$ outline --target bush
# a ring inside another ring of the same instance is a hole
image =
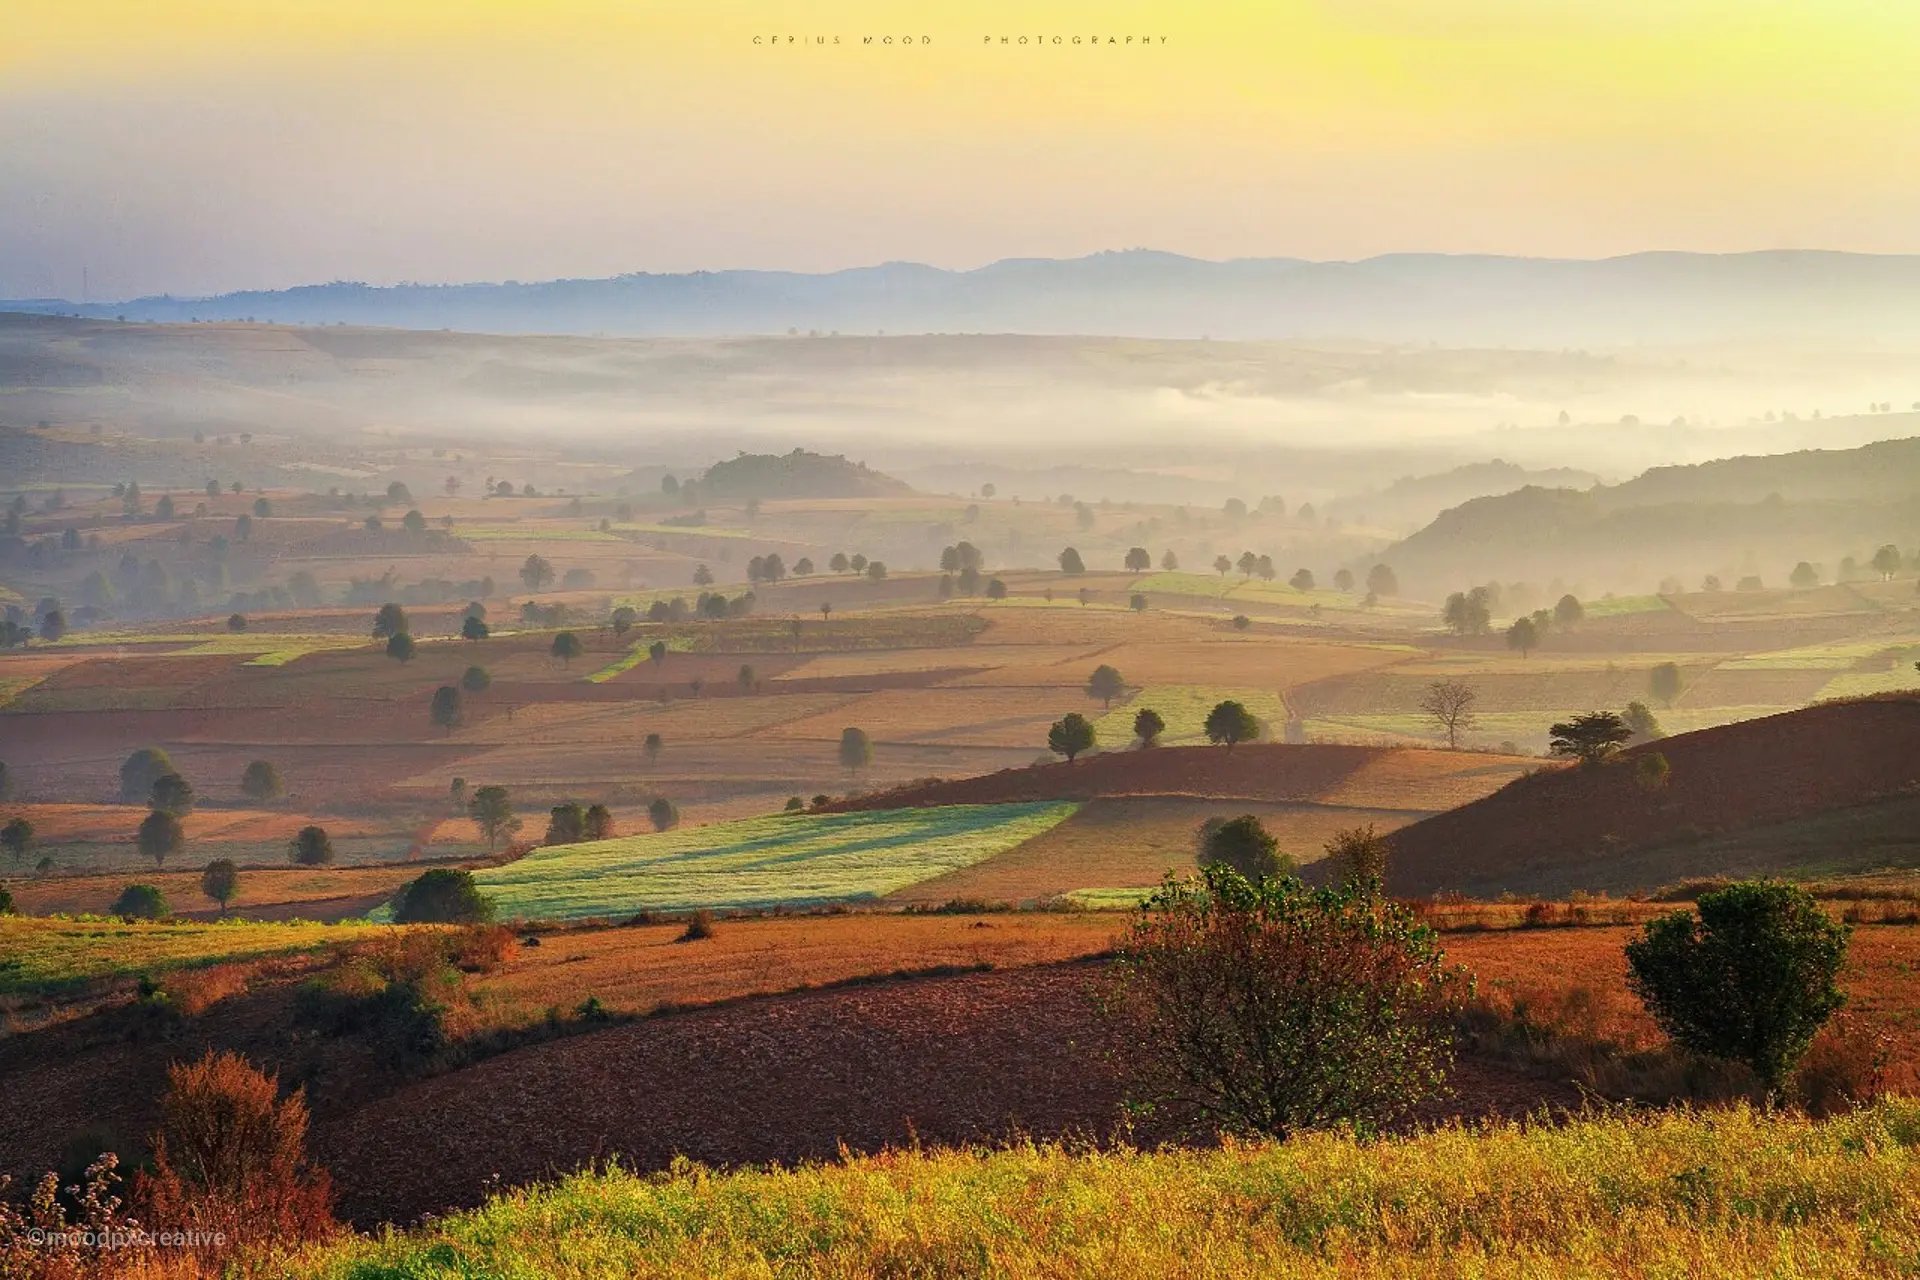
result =
[[[426,872],[406,886],[394,900],[393,917],[396,923],[484,923],[493,919],[494,907],[492,900],[481,894],[469,870],[438,868]]]
[[[289,846],[289,856],[295,864],[303,866],[324,866],[333,863],[335,854],[328,833],[319,825],[309,825],[301,829]]]
[[[1653,793],[1666,789],[1672,769],[1665,755],[1659,752],[1649,752],[1635,757],[1634,774],[1636,783],[1644,792]]]
[[[118,916],[136,919],[159,920],[171,915],[170,905],[163,892],[155,885],[136,883],[125,887],[112,906],[111,913]]]
[[[680,818],[679,811],[672,801],[664,797],[658,797],[649,804],[648,809],[649,820],[657,832],[665,832],[678,825]]]
[[[678,941],[683,942],[691,942],[713,938],[715,932],[713,912],[703,908],[695,911],[688,919],[685,928]]]
[[[1378,894],[1382,891],[1386,877],[1389,848],[1386,841],[1370,825],[1337,831],[1330,841],[1324,846],[1329,866],[1339,875],[1341,882],[1357,890]]]
[[[1778,1096],[1824,1023],[1846,1002],[1835,981],[1845,958],[1851,930],[1827,915],[1810,895],[1798,887],[1774,881],[1748,881],[1700,895],[1695,912],[1677,911],[1645,925],[1642,936],[1626,945],[1630,986],[1662,1029],[1677,1043],[1695,1052],[1748,1065],[1773,1098]]]
[[[1472,991],[1466,971],[1446,966],[1430,931],[1401,906],[1341,888],[1310,890],[1291,877],[1252,883],[1229,867],[1215,863],[1196,879],[1168,880],[1144,906],[1120,948],[1111,1010],[1121,1017],[1141,1051],[1143,1100],[1232,1133],[1284,1137],[1298,1131],[1347,1123],[1369,1128],[1397,1119],[1446,1080],[1453,1060],[1453,1023]]]
[[[1278,852],[1278,843],[1255,815],[1247,814],[1229,820],[1209,819],[1201,825],[1199,837],[1201,865],[1226,865],[1248,880],[1271,879],[1292,871],[1292,861]]]

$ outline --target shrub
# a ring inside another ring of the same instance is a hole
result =
[[[157,886],[141,883],[126,885],[111,907],[111,914],[129,918],[154,920],[163,919],[171,915],[170,906],[165,896]]]
[[[1823,1024],[1845,1003],[1836,979],[1845,958],[1851,930],[1827,915],[1804,889],[1775,881],[1748,881],[1700,895],[1695,912],[1678,911],[1646,924],[1641,937],[1626,945],[1630,986],[1662,1029],[1676,1042],[1694,1052],[1747,1064],[1772,1097],[1777,1097]]]
[[[690,942],[712,938],[715,933],[713,912],[703,908],[694,912],[687,920],[685,928],[677,941]]]
[[[393,917],[396,923],[482,923],[492,920],[494,909],[492,901],[480,893],[471,872],[459,869],[437,868],[426,872],[407,885],[395,899]]]
[[[1292,861],[1279,853],[1277,840],[1267,831],[1256,815],[1246,814],[1229,820],[1211,819],[1202,824],[1199,835],[1200,861],[1203,866],[1223,864],[1250,880],[1270,879],[1292,871]]]
[[[1382,891],[1385,882],[1389,852],[1388,844],[1370,825],[1337,831],[1324,847],[1330,867],[1339,875],[1341,882],[1355,889],[1376,894]]]
[[[334,859],[334,853],[328,833],[318,825],[309,825],[301,829],[289,846],[290,858],[295,864],[305,866],[322,866],[331,864]]]
[[[129,802],[143,801],[151,794],[154,782],[161,777],[175,772],[170,758],[163,748],[145,747],[132,752],[120,769],[120,799]]]
[[[1672,769],[1665,755],[1659,752],[1649,752],[1635,757],[1634,770],[1636,784],[1645,792],[1654,793],[1666,789]]]
[[[657,797],[648,805],[648,817],[656,831],[664,832],[678,825],[680,818],[679,811],[672,801],[664,797]]]
[[[1232,1133],[1276,1136],[1349,1122],[1367,1129],[1396,1119],[1444,1082],[1453,1060],[1453,1022],[1472,992],[1466,971],[1445,966],[1433,933],[1399,905],[1339,888],[1310,890],[1291,877],[1252,883],[1229,867],[1215,863],[1196,879],[1168,880],[1144,906],[1120,947],[1111,1010],[1125,1020],[1141,1050],[1143,1100]]]

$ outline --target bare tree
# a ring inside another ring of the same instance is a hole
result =
[[[1419,704],[1420,710],[1440,727],[1447,737],[1449,749],[1457,749],[1459,732],[1472,729],[1475,723],[1475,717],[1472,709],[1477,699],[1477,693],[1473,688],[1457,681],[1436,681],[1429,685]]]

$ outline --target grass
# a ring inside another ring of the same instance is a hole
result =
[[[514,541],[615,542],[622,541],[615,534],[591,528],[507,524],[501,525],[455,526],[454,535],[469,542]]]
[[[1567,1125],[1456,1127],[1378,1142],[1337,1134],[1305,1135],[1287,1143],[1147,1151],[1022,1144],[991,1151],[916,1149],[793,1169],[720,1173],[682,1163],[667,1177],[646,1177],[616,1167],[505,1195],[414,1231],[308,1247],[271,1273],[310,1280],[492,1276],[992,1276],[1389,1277],[1653,1276],[1693,1278],[1909,1275],[1920,1244],[1920,1103],[1902,1098],[1821,1123],[1748,1109],[1591,1117]]]
[[[1672,607],[1664,597],[1657,595],[1639,595],[1635,596],[1620,596],[1591,600],[1583,602],[1585,617],[1597,618],[1670,611]]]
[[[680,535],[684,536],[732,539],[747,539],[755,536],[751,530],[711,525],[673,525],[650,523],[619,522],[612,525],[612,529],[620,533],[636,533],[652,535]]]
[[[1077,889],[1063,895],[1066,901],[1079,908],[1096,911],[1112,911],[1131,910],[1139,905],[1154,891],[1152,887],[1134,886],[1102,887]]]
[[[95,981],[194,966],[312,952],[368,936],[378,927],[361,923],[329,925],[308,922],[126,923],[114,918],[44,918],[0,917],[0,996],[55,993]]]
[[[830,815],[781,815],[568,846],[544,847],[513,863],[475,873],[481,889],[493,897],[502,918],[559,919],[630,914],[644,909],[739,908],[867,900],[988,858],[1044,833],[1077,810],[1069,802],[962,806]]]
[[[1237,700],[1266,725],[1268,740],[1279,740],[1289,715],[1285,700],[1278,692],[1208,685],[1158,684],[1142,688],[1127,702],[1117,705],[1094,720],[1100,746],[1107,749],[1121,748],[1133,741],[1133,720],[1139,709],[1152,708],[1167,724],[1160,741],[1167,746],[1205,742],[1204,723],[1207,715],[1221,700]]]
[[[600,669],[585,676],[585,680],[590,683],[604,683],[649,660],[651,640],[638,641],[620,658]],[[693,647],[692,638],[684,636],[668,636],[665,641],[669,652],[690,652]]]

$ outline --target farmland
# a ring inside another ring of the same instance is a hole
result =
[[[378,927],[364,924],[267,923],[234,921],[215,923],[129,923],[111,917],[35,920],[0,917],[0,997],[57,994],[101,980],[180,968],[318,952],[371,935]]]

